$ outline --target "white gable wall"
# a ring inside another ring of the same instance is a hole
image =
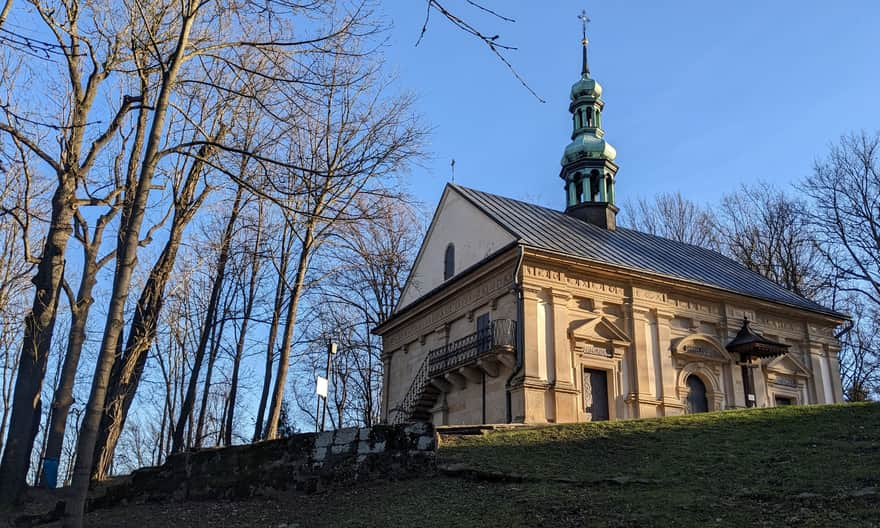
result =
[[[455,274],[459,273],[515,240],[512,235],[464,198],[451,187],[447,187],[438,207],[399,303],[398,310],[402,308],[443,283],[444,261],[446,249],[449,243],[455,244]]]

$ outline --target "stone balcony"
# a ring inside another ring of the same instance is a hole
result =
[[[389,409],[388,421],[392,423],[402,423],[408,421],[427,421],[431,419],[431,410],[442,392],[465,388],[468,383],[482,383],[485,376],[494,377],[499,376],[502,364],[513,368],[516,354],[516,321],[499,319],[492,322],[490,327],[467,336],[430,351],[415,375],[408,391],[398,404]]]
[[[451,385],[463,388],[468,381],[480,383],[483,374],[493,377],[498,375],[502,364],[511,366],[515,363],[516,322],[512,320],[500,319],[492,322],[490,327],[467,336],[430,351],[428,357],[428,377],[433,385],[444,391],[448,391]]]

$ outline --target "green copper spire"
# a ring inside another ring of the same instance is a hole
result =
[[[614,205],[614,179],[618,168],[615,163],[616,151],[604,138],[605,133],[602,127],[602,112],[604,108],[602,97],[602,87],[590,74],[587,57],[588,38],[586,32],[586,24],[591,21],[583,10],[579,17],[582,23],[582,65],[581,78],[571,87],[569,111],[573,117],[572,142],[566,147],[561,161],[562,169],[560,176],[564,180],[567,198],[567,212],[588,221],[614,230],[617,209]]]

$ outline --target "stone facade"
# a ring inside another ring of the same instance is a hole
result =
[[[741,360],[724,350],[748,316],[753,328],[768,338],[791,346],[788,354],[768,360],[754,360],[746,366],[754,382],[754,406],[763,407],[787,404],[833,403],[843,401],[838,362],[839,345],[833,329],[842,322],[830,316],[687,283],[526,250],[520,266],[516,249],[511,249],[410,306],[379,331],[384,339],[385,393],[384,410],[389,421],[406,419],[406,398],[429,408],[428,416],[435,425],[519,422],[540,424],[674,415],[699,411],[746,407]],[[453,368],[427,376],[421,399],[411,397],[414,379],[439,352],[449,357],[450,345],[463,340],[465,349],[482,313],[493,321],[514,320],[522,332],[522,353],[488,346],[474,354],[465,350],[462,361]],[[688,402],[695,383],[705,395],[704,407]],[[608,408],[593,409],[604,397]],[[521,292],[522,306],[519,314],[517,292]]]

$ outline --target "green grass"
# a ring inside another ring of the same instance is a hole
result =
[[[880,404],[855,404],[834,406],[800,407],[725,412],[672,418],[555,426],[494,432],[480,436],[445,438],[438,455],[441,466],[458,468],[457,475],[367,485],[318,495],[217,503],[192,503],[182,512],[166,505],[132,505],[90,515],[94,526],[117,526],[142,516],[152,526],[197,525],[335,527],[390,526],[448,527],[453,526],[519,527],[555,526],[880,526]]]
[[[588,513],[596,525],[673,525],[692,526],[736,524],[829,526],[844,522],[867,526],[880,525],[880,404],[857,404],[851,405],[796,407],[734,411],[660,419],[579,424],[499,432],[481,436],[450,438],[441,451],[441,458],[448,463],[456,462],[489,474],[519,474],[534,486],[551,486],[550,498],[565,486],[558,481],[569,481],[568,488],[580,487],[590,504],[559,505],[561,509]],[[616,485],[615,480],[629,483]]]

